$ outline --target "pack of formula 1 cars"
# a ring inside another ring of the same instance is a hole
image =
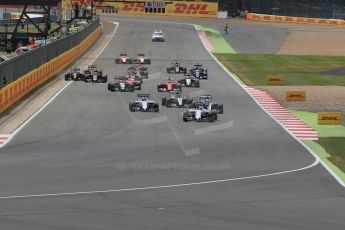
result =
[[[103,75],[103,73],[101,69],[98,69],[96,65],[89,65],[85,70],[81,71],[82,70],[78,67],[75,67],[65,74],[65,80],[68,81],[82,81],[87,82],[102,83],[106,83],[107,81],[107,75]]]
[[[186,108],[182,115],[183,122],[196,121],[204,121],[213,122],[218,120],[218,115],[223,113],[223,103],[218,101],[213,100],[212,95],[201,95],[197,98],[190,98],[184,95],[182,91],[183,87],[196,88],[200,88],[200,81],[208,79],[208,70],[201,64],[194,64],[190,69],[181,65],[180,61],[173,61],[170,67],[167,67],[167,73],[172,74],[183,74],[183,78],[176,80],[170,77],[160,82],[157,86],[157,91],[167,93],[167,95],[162,97],[161,101],[161,105],[168,108],[174,107],[181,108]],[[145,65],[151,64],[151,59],[146,58],[144,54],[138,54],[136,58],[129,58],[127,54],[120,54],[119,58],[115,59],[115,64],[131,64],[124,75],[115,76],[113,81],[108,82],[108,86],[108,90],[112,92],[133,92],[137,90],[141,90],[144,80],[149,78],[148,68]],[[108,81],[108,77],[95,65],[89,65],[85,70],[75,67],[65,74],[65,81],[79,81],[103,83]],[[150,94],[138,93],[136,99],[129,101],[129,110],[132,112],[142,111],[143,112],[159,112],[159,104],[155,100],[151,99]]]

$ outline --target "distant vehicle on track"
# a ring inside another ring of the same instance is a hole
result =
[[[129,58],[127,54],[120,54],[119,58],[115,59],[115,63],[118,64],[132,64],[133,62],[133,60]]]
[[[153,32],[152,37],[152,42],[164,42],[165,40],[163,32],[161,30],[157,30]]]
[[[106,83],[107,81],[107,75],[103,75],[102,69],[101,71],[99,68],[98,70],[96,65],[89,65],[88,68],[83,71],[78,67],[75,67],[65,74],[65,80],[68,81],[81,81],[99,83]]]
[[[173,80],[170,78],[168,78],[168,79],[164,81],[157,85],[157,88],[158,92],[167,92],[177,90],[181,90],[181,85],[177,82]]]
[[[146,58],[144,54],[139,54],[138,53],[137,58],[133,59],[133,64],[151,64],[151,59]]]
[[[189,74],[185,75],[185,78],[178,80],[178,83],[183,86],[188,87],[193,87],[198,88],[200,87],[200,83],[199,79],[195,79],[193,74]]]
[[[189,107],[192,103],[193,100],[188,98],[184,96],[182,92],[178,90],[177,90],[169,92],[168,97],[163,97],[162,100],[162,106],[171,107]]]
[[[134,84],[133,85],[130,81],[129,83],[125,77],[114,77],[114,81],[108,83],[108,90],[113,92],[117,91],[122,92],[134,92],[135,89]]]
[[[178,61],[173,61],[172,64],[172,66],[167,68],[167,73],[183,73],[183,74],[187,73],[187,68],[181,66],[180,62]]]

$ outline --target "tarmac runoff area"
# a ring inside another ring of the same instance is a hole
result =
[[[225,112],[216,123],[183,123],[179,109],[162,108],[160,113],[128,113],[128,100],[134,98],[136,94],[126,93],[109,93],[106,84],[88,84],[81,82],[72,82],[47,106],[13,137],[12,141],[0,150],[0,229],[174,229],[178,228],[187,229],[341,229],[345,224],[343,216],[345,209],[344,190],[307,150],[268,116],[235,81],[230,78],[205,50],[193,26],[178,24],[115,19],[119,24],[114,38],[94,62],[110,77],[117,73],[124,73],[127,65],[114,65],[114,59],[122,52],[134,57],[137,53],[144,53],[153,60],[149,68],[150,78],[144,83],[142,92],[147,92],[159,102],[163,94],[156,92],[156,84],[166,77],[165,69],[173,59],[181,60],[183,65],[189,66],[199,61],[209,69],[210,79],[202,82],[199,90],[184,90],[194,96],[200,93],[208,93],[224,103]],[[167,37],[167,43],[152,43],[150,35],[156,28],[163,28]],[[115,25],[104,24],[105,28],[115,29]]]

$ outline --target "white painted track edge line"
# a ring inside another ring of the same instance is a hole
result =
[[[267,177],[271,176],[280,175],[296,172],[303,171],[310,168],[316,166],[319,162],[316,158],[315,161],[310,165],[301,168],[272,173],[258,175],[242,177],[223,179],[218,180],[204,181],[188,183],[177,184],[167,185],[156,186],[140,187],[128,188],[118,189],[104,190],[100,190],[81,192],[76,192],[56,193],[52,193],[32,195],[4,196],[0,197],[0,200],[11,199],[39,198],[50,197],[68,196],[79,195],[85,195],[100,194],[109,193],[137,191],[149,190],[169,188],[183,187],[208,184],[223,183],[232,181],[236,181]]]

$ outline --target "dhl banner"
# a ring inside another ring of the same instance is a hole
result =
[[[282,85],[283,81],[283,77],[278,75],[270,75],[266,76],[266,81],[267,85]]]
[[[318,113],[318,124],[321,125],[342,125],[343,121],[343,116],[341,112],[322,112]]]
[[[286,94],[286,101],[305,101],[306,99],[306,92],[304,91],[287,91]]]
[[[247,13],[246,18],[248,20],[264,21],[275,22],[283,22],[298,23],[311,24],[328,25],[345,26],[345,20],[327,19],[313,18],[297,17],[285,16],[269,15],[261,14]]]
[[[189,1],[188,2],[182,1],[150,1],[144,0],[140,2],[129,1],[125,2],[104,2],[100,1],[95,3],[96,11],[100,13],[104,12],[104,9],[111,7],[115,7],[118,13],[129,14],[165,15],[170,16],[182,16],[205,17],[217,17],[218,11],[218,3],[216,2]],[[72,0],[73,4],[78,3],[80,6],[88,0]],[[71,4],[67,1],[67,10],[72,10]],[[150,12],[150,8],[157,8],[155,13],[152,9]],[[160,2],[162,4],[156,4]]]
[[[38,68],[28,73],[12,83],[0,90],[0,113],[5,110],[18,100],[36,87],[52,77],[63,69],[83,53],[93,42],[97,40],[101,33],[101,29],[97,28],[94,32],[89,35],[86,39],[77,46],[70,50],[62,54],[48,62],[42,65]]]

